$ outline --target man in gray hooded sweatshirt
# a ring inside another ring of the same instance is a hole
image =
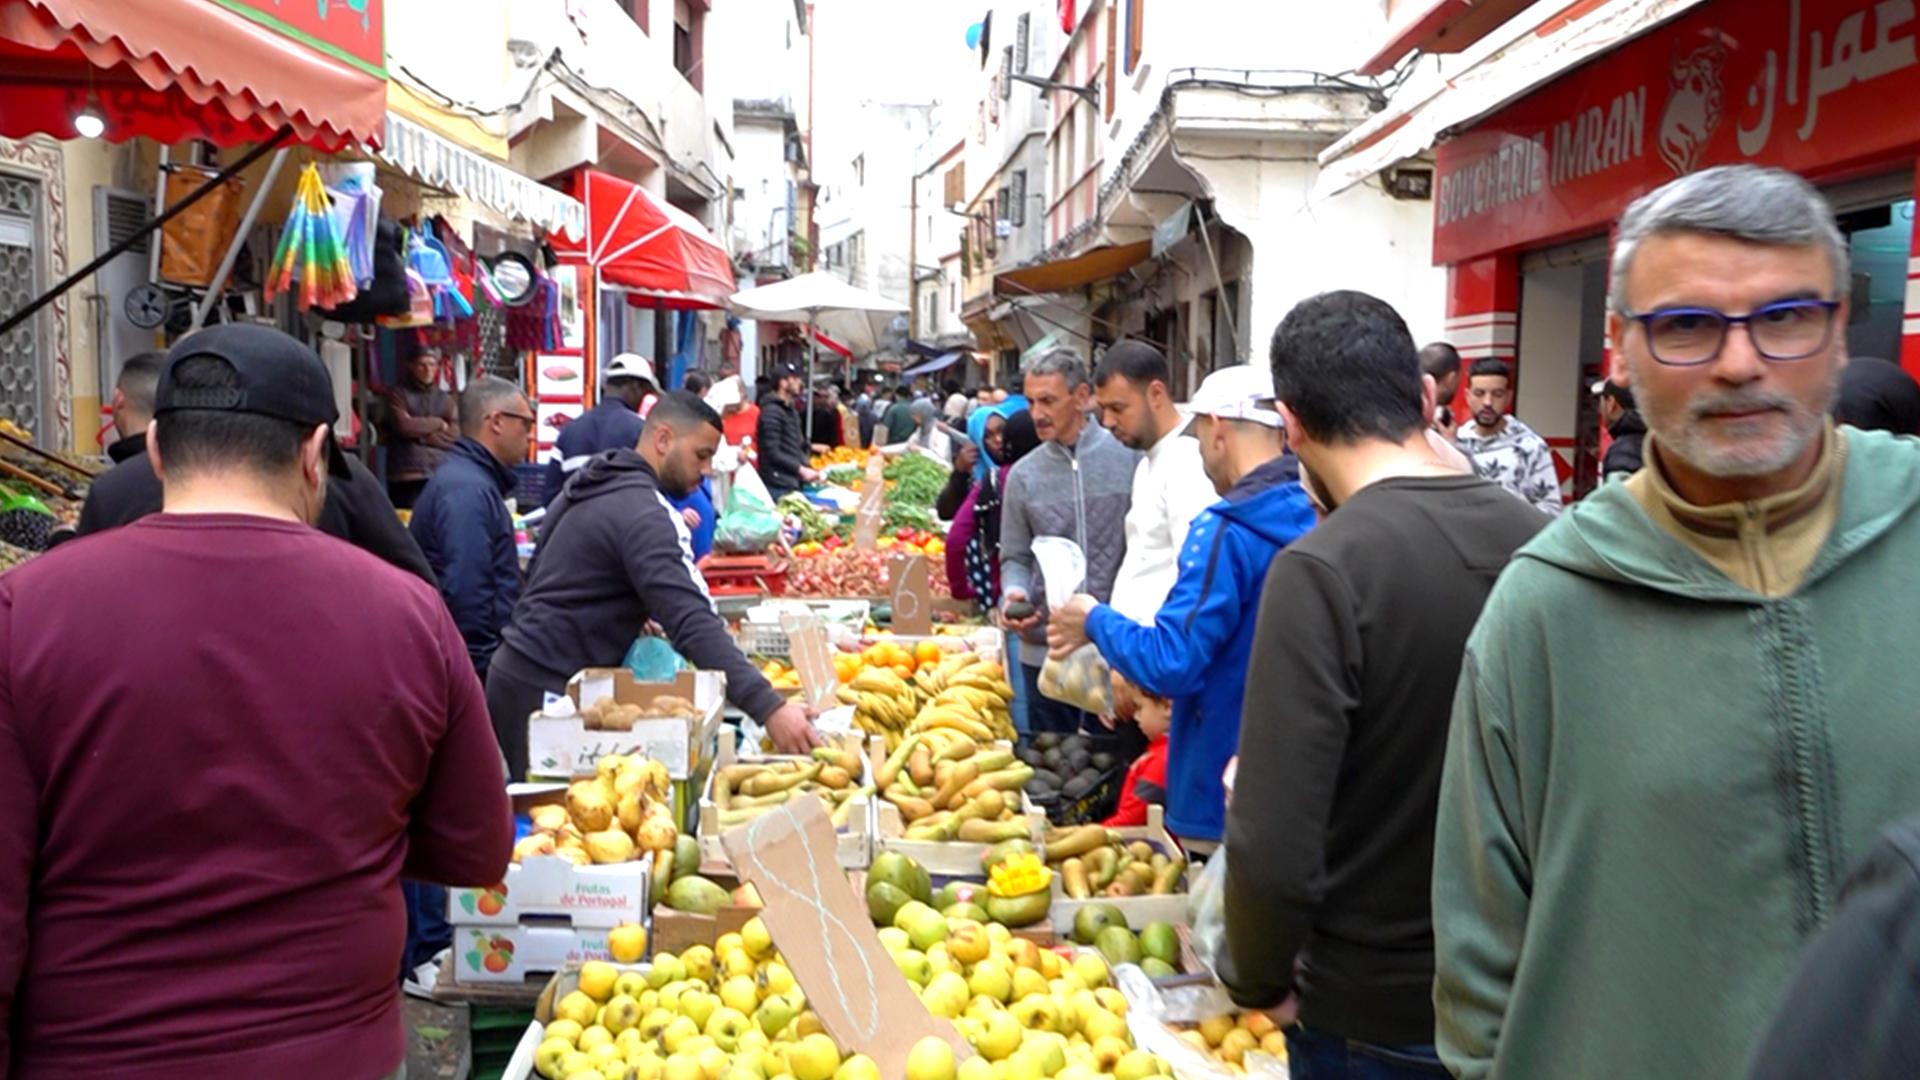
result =
[[[1000,548],[1006,626],[1022,635],[1021,666],[1032,732],[1071,732],[1079,730],[1085,718],[1083,711],[1045,697],[1038,692],[1038,673],[1047,653],[1044,591],[1032,552],[1033,538],[1051,536],[1074,540],[1086,555],[1086,579],[1080,591],[1106,604],[1126,551],[1125,519],[1130,508],[1134,472],[1141,457],[1088,418],[1092,387],[1088,365],[1073,349],[1058,348],[1039,355],[1024,367],[1024,391],[1041,445],[1012,467],[1002,499]],[[1007,609],[1022,611],[1031,604],[1033,613],[1016,618]]]

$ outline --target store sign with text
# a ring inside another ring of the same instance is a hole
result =
[[[384,23],[383,0],[215,0],[221,5],[269,26],[285,36],[321,51],[354,62],[365,70],[378,74],[385,72]]]
[[[1718,0],[1568,73],[1436,149],[1435,263],[1452,263],[1509,248],[1602,231],[1636,197],[1678,176],[1717,164],[1750,163],[1785,167],[1814,177],[1896,158],[1900,150],[1920,144],[1920,112],[1905,105],[1920,98],[1920,23],[1912,0]]]

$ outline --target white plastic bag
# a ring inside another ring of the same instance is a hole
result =
[[[1217,970],[1217,958],[1224,944],[1225,929],[1224,898],[1227,852],[1225,845],[1220,845],[1189,886],[1189,924],[1191,928],[1191,947],[1196,958],[1210,971]]]
[[[1047,659],[1039,674],[1038,689],[1044,696],[1098,715],[1112,715],[1114,709],[1110,668],[1090,642],[1062,660]],[[1041,537],[1032,540],[1032,551],[1039,568],[1050,611],[1056,611],[1080,591],[1085,581],[1086,562],[1083,550],[1073,541],[1056,537]]]

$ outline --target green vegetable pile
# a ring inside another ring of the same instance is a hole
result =
[[[822,541],[835,532],[836,521],[828,516],[815,504],[801,494],[795,493],[782,497],[778,502],[776,508],[782,515],[796,519],[801,526],[801,542],[815,542]]]
[[[924,508],[934,506],[947,481],[951,470],[935,461],[918,453],[906,453],[887,465],[883,474],[885,479],[896,482],[887,494],[891,503]]]
[[[884,525],[890,528],[908,528],[925,531],[932,531],[935,527],[934,514],[925,506],[917,506],[895,501],[887,504],[884,512],[883,521]]]

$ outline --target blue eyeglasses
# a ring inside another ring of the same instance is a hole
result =
[[[1646,313],[1622,312],[1625,317],[1641,324],[1653,359],[1664,365],[1682,367],[1709,363],[1721,354],[1731,325],[1744,324],[1755,351],[1767,361],[1784,362],[1805,359],[1825,349],[1831,341],[1837,301],[1808,299],[1773,302],[1740,317],[1705,308],[1677,307]]]

